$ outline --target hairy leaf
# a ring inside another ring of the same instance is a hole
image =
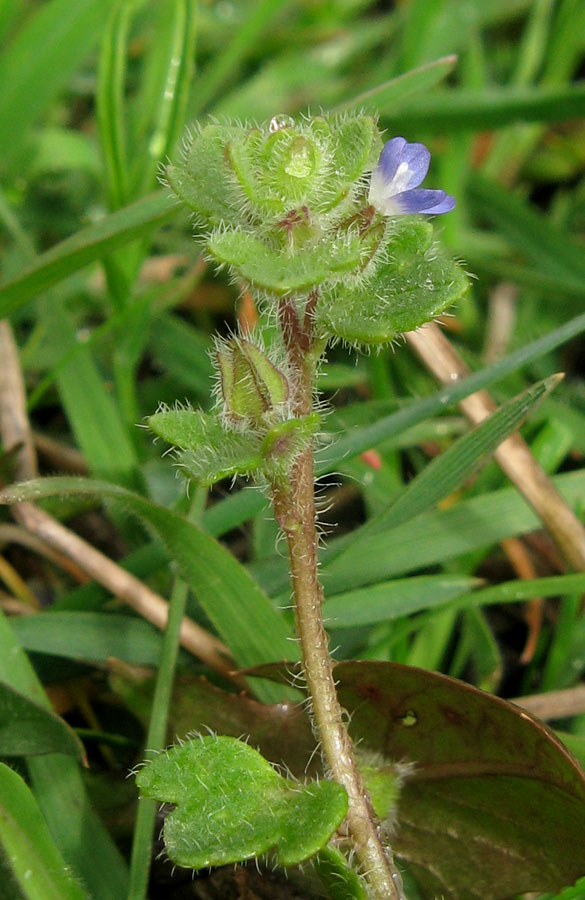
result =
[[[345,816],[347,809],[347,794],[339,784],[327,781],[303,784],[284,779],[260,754],[245,743],[229,737],[202,737],[174,747],[157,757],[137,774],[137,785],[144,795],[177,805],[165,820],[164,839],[170,858],[179,864],[197,869],[237,862],[275,850],[282,865],[295,865],[314,855],[325,845]]]

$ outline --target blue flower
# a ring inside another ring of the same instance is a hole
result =
[[[407,214],[418,214],[437,215],[449,212],[455,208],[455,199],[442,190],[417,189],[427,175],[430,161],[430,152],[422,143],[409,143],[402,137],[395,137],[385,144],[376,167],[372,174],[368,202],[377,210],[388,217]]]

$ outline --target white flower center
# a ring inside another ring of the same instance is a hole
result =
[[[391,182],[391,191],[390,196],[403,192],[407,189],[411,173],[408,162],[404,161],[399,164],[399,165]]]

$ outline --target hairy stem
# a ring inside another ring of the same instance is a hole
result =
[[[323,591],[318,576],[316,517],[314,497],[314,469],[313,448],[308,448],[297,459],[288,482],[272,485],[275,515],[287,538],[296,621],[301,645],[305,676],[312,706],[313,721],[326,763],[334,779],[345,787],[349,798],[347,824],[356,848],[356,852],[373,900],[405,900],[400,876],[395,868],[390,850],[382,846],[371,803],[355,758],[355,752],[336,693],[332,660],[322,616]],[[295,368],[295,415],[306,415],[311,412],[315,371],[315,363],[307,349],[307,340],[298,340],[301,329],[295,310],[288,304],[284,310],[281,306],[281,323],[291,365]]]

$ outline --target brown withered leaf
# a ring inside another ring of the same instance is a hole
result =
[[[573,757],[547,727],[516,706],[447,676],[397,664],[360,661],[339,663],[334,670],[341,704],[350,713],[352,737],[362,746],[378,752],[391,761],[412,761],[416,768],[401,791],[393,847],[410,865],[428,900],[441,893],[453,900],[501,900],[521,892],[557,890],[585,874],[585,776]],[[256,668],[253,673],[282,680],[289,677],[280,666]]]

